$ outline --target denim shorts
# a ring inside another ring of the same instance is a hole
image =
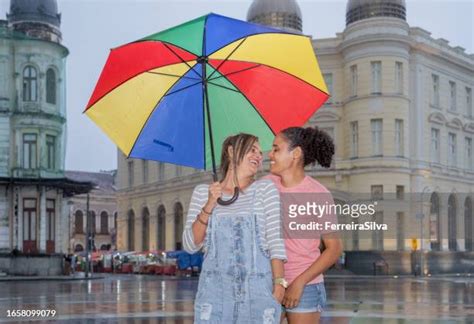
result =
[[[284,308],[284,312],[295,313],[303,313],[322,312],[326,305],[326,291],[324,286],[324,282],[319,282],[321,283],[306,285],[304,289],[300,300],[297,306],[293,308]]]

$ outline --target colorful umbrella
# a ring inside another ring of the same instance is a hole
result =
[[[216,171],[216,165],[221,153],[221,144],[227,136],[241,132],[257,135],[263,150],[269,150],[275,134],[286,127],[303,125],[328,98],[328,93],[309,37],[291,33],[214,14],[210,14],[178,26],[111,50],[108,58],[85,112],[117,145],[127,157],[154,160],[191,167]]]

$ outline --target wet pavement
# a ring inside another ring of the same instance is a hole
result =
[[[53,281],[4,281],[0,282],[0,323],[16,323],[22,321],[34,321],[38,323],[66,322],[75,323],[192,323],[194,297],[197,286],[197,278],[176,278],[139,275],[106,275],[102,278],[93,280]],[[328,308],[323,314],[322,323],[474,323],[474,277],[465,276],[420,278],[408,277],[393,278],[389,277],[342,277],[326,277],[326,287],[328,294]],[[43,310],[42,316],[34,317],[21,310]],[[14,310],[20,310],[18,317],[7,317]],[[46,310],[57,311],[54,316],[44,314]]]

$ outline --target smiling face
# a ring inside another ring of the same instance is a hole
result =
[[[280,176],[286,172],[291,172],[292,169],[297,166],[301,149],[298,147],[291,150],[290,149],[288,140],[281,134],[278,134],[274,139],[271,152],[269,153],[270,165],[270,173]]]
[[[237,173],[245,177],[248,176],[254,176],[258,171],[262,164],[263,159],[263,155],[259,143],[255,142],[250,149],[244,156],[242,160],[237,167]]]

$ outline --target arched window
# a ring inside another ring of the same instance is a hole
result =
[[[108,213],[105,211],[103,211],[100,216],[100,233],[103,234],[107,234],[109,233],[108,224]]]
[[[441,247],[440,240],[441,229],[440,212],[440,208],[439,197],[437,193],[433,192],[431,195],[430,202],[430,238],[431,250],[435,251],[439,251]]]
[[[84,250],[83,246],[81,244],[77,244],[75,247],[74,251],[76,252],[80,252]]]
[[[149,238],[150,234],[149,225],[149,216],[150,216],[148,208],[144,207],[142,214],[142,251],[148,251],[149,249]]]
[[[174,225],[175,233],[175,246],[176,250],[181,250],[182,248],[183,223],[183,208],[181,203],[177,202],[174,207],[174,211],[175,217],[174,221],[175,227]]]
[[[164,206],[160,205],[158,209],[158,214],[157,212],[158,217],[157,222],[157,249],[161,250],[165,250],[166,246],[166,211]]]
[[[133,209],[128,212],[128,221],[127,219],[128,226],[127,231],[128,229],[128,250],[130,251],[134,251],[135,246],[134,245],[134,239],[135,241],[134,235],[134,231],[135,217]]]
[[[456,199],[454,195],[455,194],[451,194],[448,199],[448,245],[449,251],[457,251],[457,248],[456,221],[457,208]]]
[[[32,102],[37,101],[37,88],[38,90],[37,81],[37,73],[36,69],[32,66],[26,66],[24,70],[23,71],[23,101]]]
[[[51,68],[47,70],[46,77],[46,102],[52,104],[56,104],[56,75],[55,71]]]
[[[474,249],[474,225],[473,216],[472,201],[470,197],[465,198],[464,208],[465,230],[465,250],[468,251],[473,251]]]
[[[83,218],[83,214],[81,210],[77,210],[75,213],[75,233],[79,234],[83,234],[84,232],[84,225]]]
[[[96,232],[96,215],[95,211],[90,211],[90,233],[95,234]]]

